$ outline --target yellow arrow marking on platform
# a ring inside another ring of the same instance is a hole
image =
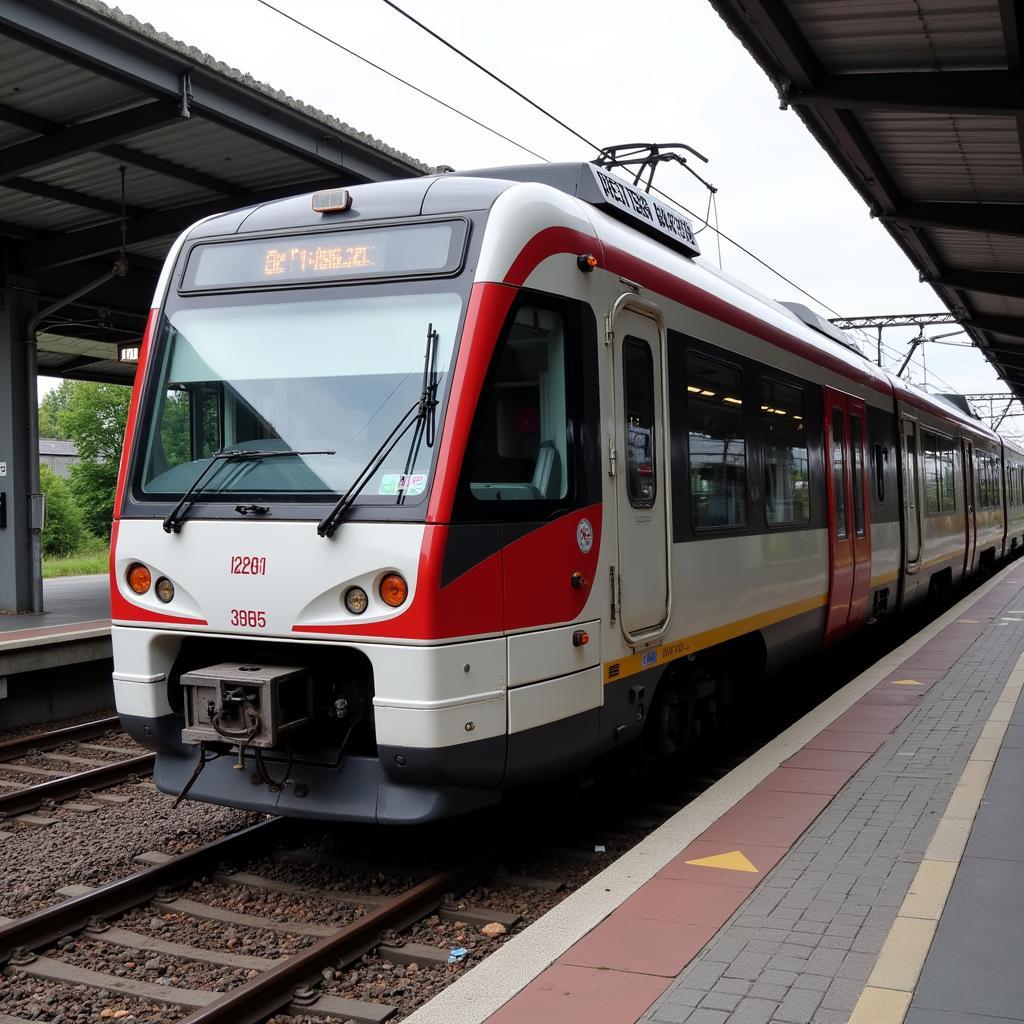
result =
[[[739,850],[684,862],[689,865],[714,868],[735,871],[759,873],[759,869]]]
[[[905,679],[901,680],[892,681],[891,685],[911,686],[916,685],[923,685],[919,681],[911,679]]]

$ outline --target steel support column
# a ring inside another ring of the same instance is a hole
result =
[[[17,282],[7,277],[0,293],[0,465],[0,499],[4,504],[6,525],[0,526],[0,614],[33,611],[31,460],[38,460],[38,452],[31,451],[31,438],[35,435],[29,420],[37,418],[37,409],[31,406],[26,386],[30,353],[25,341],[27,324],[36,310],[31,297],[13,287]]]

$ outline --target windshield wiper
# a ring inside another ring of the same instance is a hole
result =
[[[383,464],[413,423],[417,425],[413,446],[418,446],[420,435],[425,435],[426,445],[432,448],[435,442],[438,379],[437,364],[438,332],[428,323],[422,389],[420,397],[402,416],[392,431],[357,475],[348,489],[331,510],[317,525],[317,534],[322,537],[331,537],[337,529],[342,519],[355,500]]]
[[[297,451],[289,449],[233,449],[214,453],[207,465],[186,491],[170,514],[163,521],[163,530],[168,533],[178,533],[185,518],[185,513],[206,480],[215,475],[215,471],[228,462],[254,461],[259,459],[286,456],[335,455],[335,451]]]

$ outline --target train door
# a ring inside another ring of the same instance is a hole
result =
[[[655,639],[665,631],[670,611],[670,555],[668,533],[670,518],[670,483],[668,479],[667,438],[663,377],[664,367],[664,330],[658,312],[628,295],[618,302],[613,317],[615,343],[616,411],[614,447],[619,454],[616,485],[619,561],[618,600],[621,629],[629,643]]]
[[[871,547],[865,452],[866,409],[863,400],[826,388],[824,424],[828,465],[826,475],[829,518],[829,543],[830,565],[825,637],[826,642],[834,640],[866,618],[870,577]]]
[[[961,449],[964,483],[965,505],[965,550],[964,573],[968,575],[973,569],[976,551],[977,535],[977,527],[975,507],[976,495],[975,490],[974,459],[973,442],[967,438],[961,438]]]

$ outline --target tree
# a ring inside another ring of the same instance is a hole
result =
[[[39,404],[38,419],[40,437],[68,439],[68,435],[64,426],[60,421],[60,414],[67,408],[75,381],[65,380],[56,388],[43,397]]]
[[[53,394],[60,394],[54,403],[59,406],[56,416],[59,427],[76,443],[82,461],[71,468],[71,491],[83,515],[86,528],[97,537],[108,538],[113,514],[113,501],[131,394],[130,388],[120,385],[79,381],[65,381]]]
[[[75,502],[68,484],[46,465],[40,464],[40,485],[46,499],[46,518],[42,536],[42,548],[44,556],[58,556],[74,554],[82,547],[87,536],[81,511]]]

